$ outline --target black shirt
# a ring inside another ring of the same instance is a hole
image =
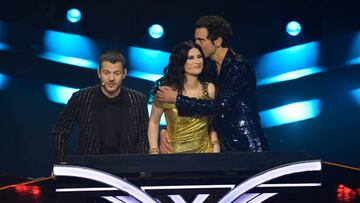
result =
[[[134,146],[127,146],[130,138],[129,133],[129,122],[130,118],[129,105],[129,99],[127,94],[121,91],[119,95],[114,98],[110,98],[104,95],[101,90],[100,99],[100,110],[99,114],[100,134],[100,148],[101,154],[122,154],[130,152],[129,148],[131,148]]]

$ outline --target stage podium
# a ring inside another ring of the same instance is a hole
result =
[[[68,200],[73,197],[80,198],[99,198],[106,202],[219,202],[223,203],[236,202],[312,202],[321,201],[322,193],[322,165],[320,160],[312,158],[306,152],[262,152],[256,153],[243,152],[239,153],[199,154],[140,155],[119,155],[71,156],[67,165],[54,165],[53,172],[56,178],[56,193],[59,199],[63,198]]]

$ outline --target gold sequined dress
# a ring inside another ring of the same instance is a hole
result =
[[[154,105],[164,110],[164,112],[167,124],[167,129],[170,139],[170,144],[174,150],[169,153],[208,153],[213,152],[213,147],[211,143],[211,139],[209,133],[209,126],[212,119],[208,117],[182,117],[178,116],[178,111],[175,104],[169,103],[164,103],[158,100],[157,96],[155,96],[154,101]],[[202,95],[196,99],[213,99],[208,96],[207,87],[207,83],[203,83],[203,88]]]

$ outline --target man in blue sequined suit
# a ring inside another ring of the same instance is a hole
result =
[[[216,99],[212,101],[204,100],[199,100],[178,94],[169,87],[161,87],[158,93],[158,98],[164,102],[175,102],[180,116],[191,116],[195,115],[199,116],[212,115],[215,117],[215,127],[219,135],[222,139],[224,143],[225,151],[244,151],[259,152],[268,150],[268,143],[261,126],[256,97],[256,78],[253,70],[244,57],[235,52],[228,44],[232,33],[231,25],[226,20],[219,16],[203,16],[196,21],[195,39],[197,44],[201,47],[205,57],[209,57],[216,65],[217,73],[217,92]]]

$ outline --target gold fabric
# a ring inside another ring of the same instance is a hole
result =
[[[164,103],[158,100],[157,94],[154,99],[154,105],[164,110],[164,112],[167,124],[167,129],[169,136],[170,140],[170,144],[174,150],[170,153],[208,153],[213,152],[213,147],[211,143],[211,139],[209,133],[209,127],[211,120],[209,117],[181,117],[178,115],[178,111],[175,104],[169,103]],[[207,95],[207,87],[201,96],[196,99],[213,99]]]

